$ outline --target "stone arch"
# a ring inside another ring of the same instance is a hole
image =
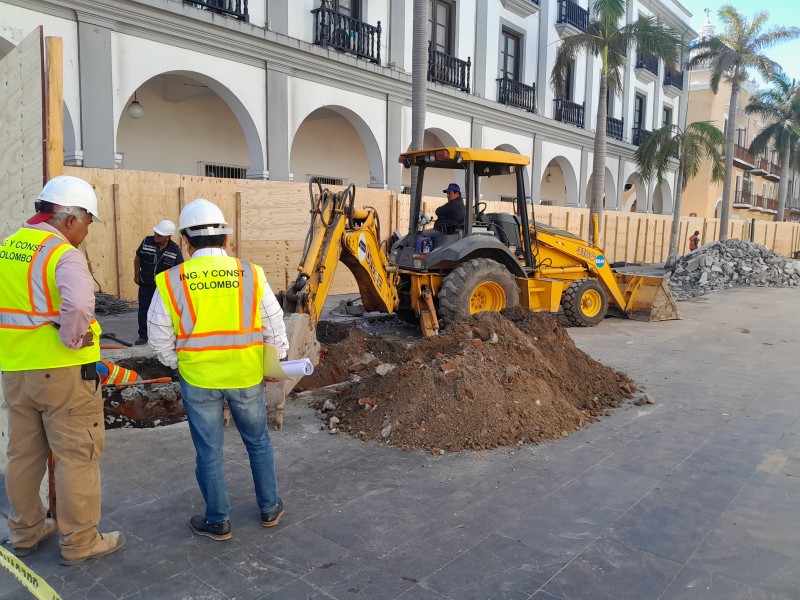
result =
[[[516,182],[516,178],[506,175],[495,181],[488,179],[482,185],[482,192],[484,199],[490,201],[499,200],[504,197],[509,198],[516,198],[517,193]],[[522,154],[517,148],[510,144],[501,144],[494,149],[496,150],[508,152],[520,155]],[[527,188],[530,180],[530,166],[524,167],[524,175],[523,179],[525,186],[525,195],[530,197],[530,192]]]
[[[0,36],[0,59],[4,58],[8,53],[16,47],[16,45],[10,41]]]
[[[567,158],[559,155],[550,160],[545,167],[540,183],[540,197],[542,202],[548,202],[555,205],[564,206],[577,203],[578,197],[578,182],[575,170]]]
[[[126,101],[115,107],[115,129],[114,133],[118,152],[125,149],[119,147],[120,129],[126,129],[127,122],[123,123],[123,119],[129,119],[126,112],[135,94],[146,111],[143,119],[147,119],[147,107],[143,101],[143,95],[158,96],[166,103],[182,102],[201,96],[216,95],[229,110],[240,128],[246,148],[248,164],[247,175],[258,179],[264,176],[266,162],[265,158],[265,144],[260,135],[255,121],[249,110],[232,90],[215,78],[200,72],[185,70],[172,70],[158,73],[142,79],[132,85],[125,96]],[[188,88],[181,91],[181,86]]]
[[[296,181],[305,180],[306,175],[313,174],[340,177],[358,185],[383,188],[385,182],[383,154],[376,138],[369,126],[359,115],[350,109],[342,106],[326,106],[312,110],[301,122],[292,136],[290,159],[290,168]],[[320,122],[327,119],[329,124],[322,126]],[[312,142],[317,137],[318,143]],[[309,169],[317,169],[313,173]]]
[[[63,102],[63,147],[65,164],[76,164],[75,160],[77,145],[75,133],[75,124],[66,102]]]
[[[604,185],[604,198],[601,208],[606,209],[614,209],[616,206],[616,186],[614,177],[610,169],[606,166],[605,170]],[[586,190],[586,206],[590,208],[593,181],[593,177],[590,175]]]
[[[434,196],[440,196],[448,184],[454,182],[461,186],[463,191],[465,184],[465,172],[461,170],[432,169],[426,172],[423,183],[423,195]],[[459,147],[454,137],[444,129],[434,127],[425,129],[423,148],[453,147]],[[409,188],[411,180],[411,170],[403,168],[402,182],[403,188]],[[407,151],[411,150],[410,143]]]
[[[721,214],[722,201],[722,197],[721,196],[716,199],[714,207],[714,217],[718,219],[720,218]]]
[[[622,210],[629,212],[646,212],[647,208],[647,189],[646,184],[642,176],[637,172],[633,172],[627,179],[623,188],[622,203]]]
[[[665,179],[655,185],[652,203],[653,201],[652,212],[655,214],[671,214],[673,205],[670,185]]]

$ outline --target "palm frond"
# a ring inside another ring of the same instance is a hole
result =
[[[626,15],[626,0],[595,0],[591,7],[591,13],[593,18],[597,20],[604,21],[608,23],[617,23]]]

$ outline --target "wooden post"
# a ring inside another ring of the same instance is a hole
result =
[[[123,254],[121,248],[123,227],[121,223],[120,194],[119,183],[112,183],[112,197],[114,212],[114,228],[115,246],[117,273],[117,295],[121,297],[123,290],[122,274],[123,270],[122,262],[123,258]]]
[[[634,248],[634,254],[633,261],[636,265],[638,262],[638,242],[640,237],[640,233],[642,221],[640,217],[637,222],[636,234]],[[644,247],[646,250],[646,235],[645,238],[645,243]]]
[[[235,248],[233,254],[240,258],[241,254],[240,248],[242,223],[241,216],[241,192],[237,191],[235,194],[236,213],[235,218],[236,227],[234,235],[235,235]]]
[[[624,262],[628,263],[628,249],[629,245],[630,223],[630,217],[629,214],[626,218],[625,241]]]
[[[58,37],[47,37],[45,41],[46,63],[46,152],[45,161],[48,180],[64,173],[63,106],[63,40]]]

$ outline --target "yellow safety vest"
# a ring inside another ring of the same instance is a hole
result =
[[[60,309],[61,299],[56,283],[55,275],[57,263],[65,253],[78,250],[58,235],[34,229],[22,228],[0,244],[0,315],[0,369],[6,372],[64,367],[86,364],[100,360],[99,336],[102,330],[94,318],[90,323],[94,345],[77,350],[67,348],[60,340],[57,328],[61,319]]]
[[[263,381],[263,336],[259,305],[263,292],[264,273],[261,267],[226,256],[202,256],[191,259],[156,276],[156,285],[170,315],[176,335],[176,349],[180,374],[190,385],[211,389],[225,389],[251,387]]]

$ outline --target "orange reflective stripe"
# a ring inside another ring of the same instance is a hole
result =
[[[183,294],[183,298],[186,303],[192,323],[193,329],[196,324],[197,320],[195,311],[191,297],[189,292],[188,283],[188,279],[184,278],[182,280]],[[181,263],[180,268],[180,274],[183,275],[185,274],[185,263]]]
[[[32,282],[34,281],[34,270],[38,263],[37,259],[45,245],[55,234],[47,234],[32,255],[28,268],[28,288],[30,308],[32,312],[36,312],[37,308],[34,298],[34,291]],[[44,271],[44,272],[46,276],[46,271]]]
[[[200,348],[181,348],[177,353],[186,352],[221,351],[244,349],[246,349],[263,345],[263,339],[261,341],[238,345],[214,346],[207,346]]]
[[[50,262],[56,250],[59,249],[62,244],[57,244],[49,251],[44,260],[44,263],[42,269],[42,282],[45,300],[46,298],[48,312],[52,312],[54,309],[49,285],[48,270]]]
[[[179,316],[179,331],[181,334],[185,334],[185,332],[180,315],[181,313],[169,275],[168,271],[164,278],[165,280],[165,286],[169,296],[169,300],[172,305],[173,312]]]
[[[240,329],[245,328],[244,317],[244,311],[243,306],[244,298],[243,277],[243,273],[241,261],[238,258],[236,259],[238,275],[237,279],[238,281],[238,293],[239,297],[238,308],[238,321]]]

